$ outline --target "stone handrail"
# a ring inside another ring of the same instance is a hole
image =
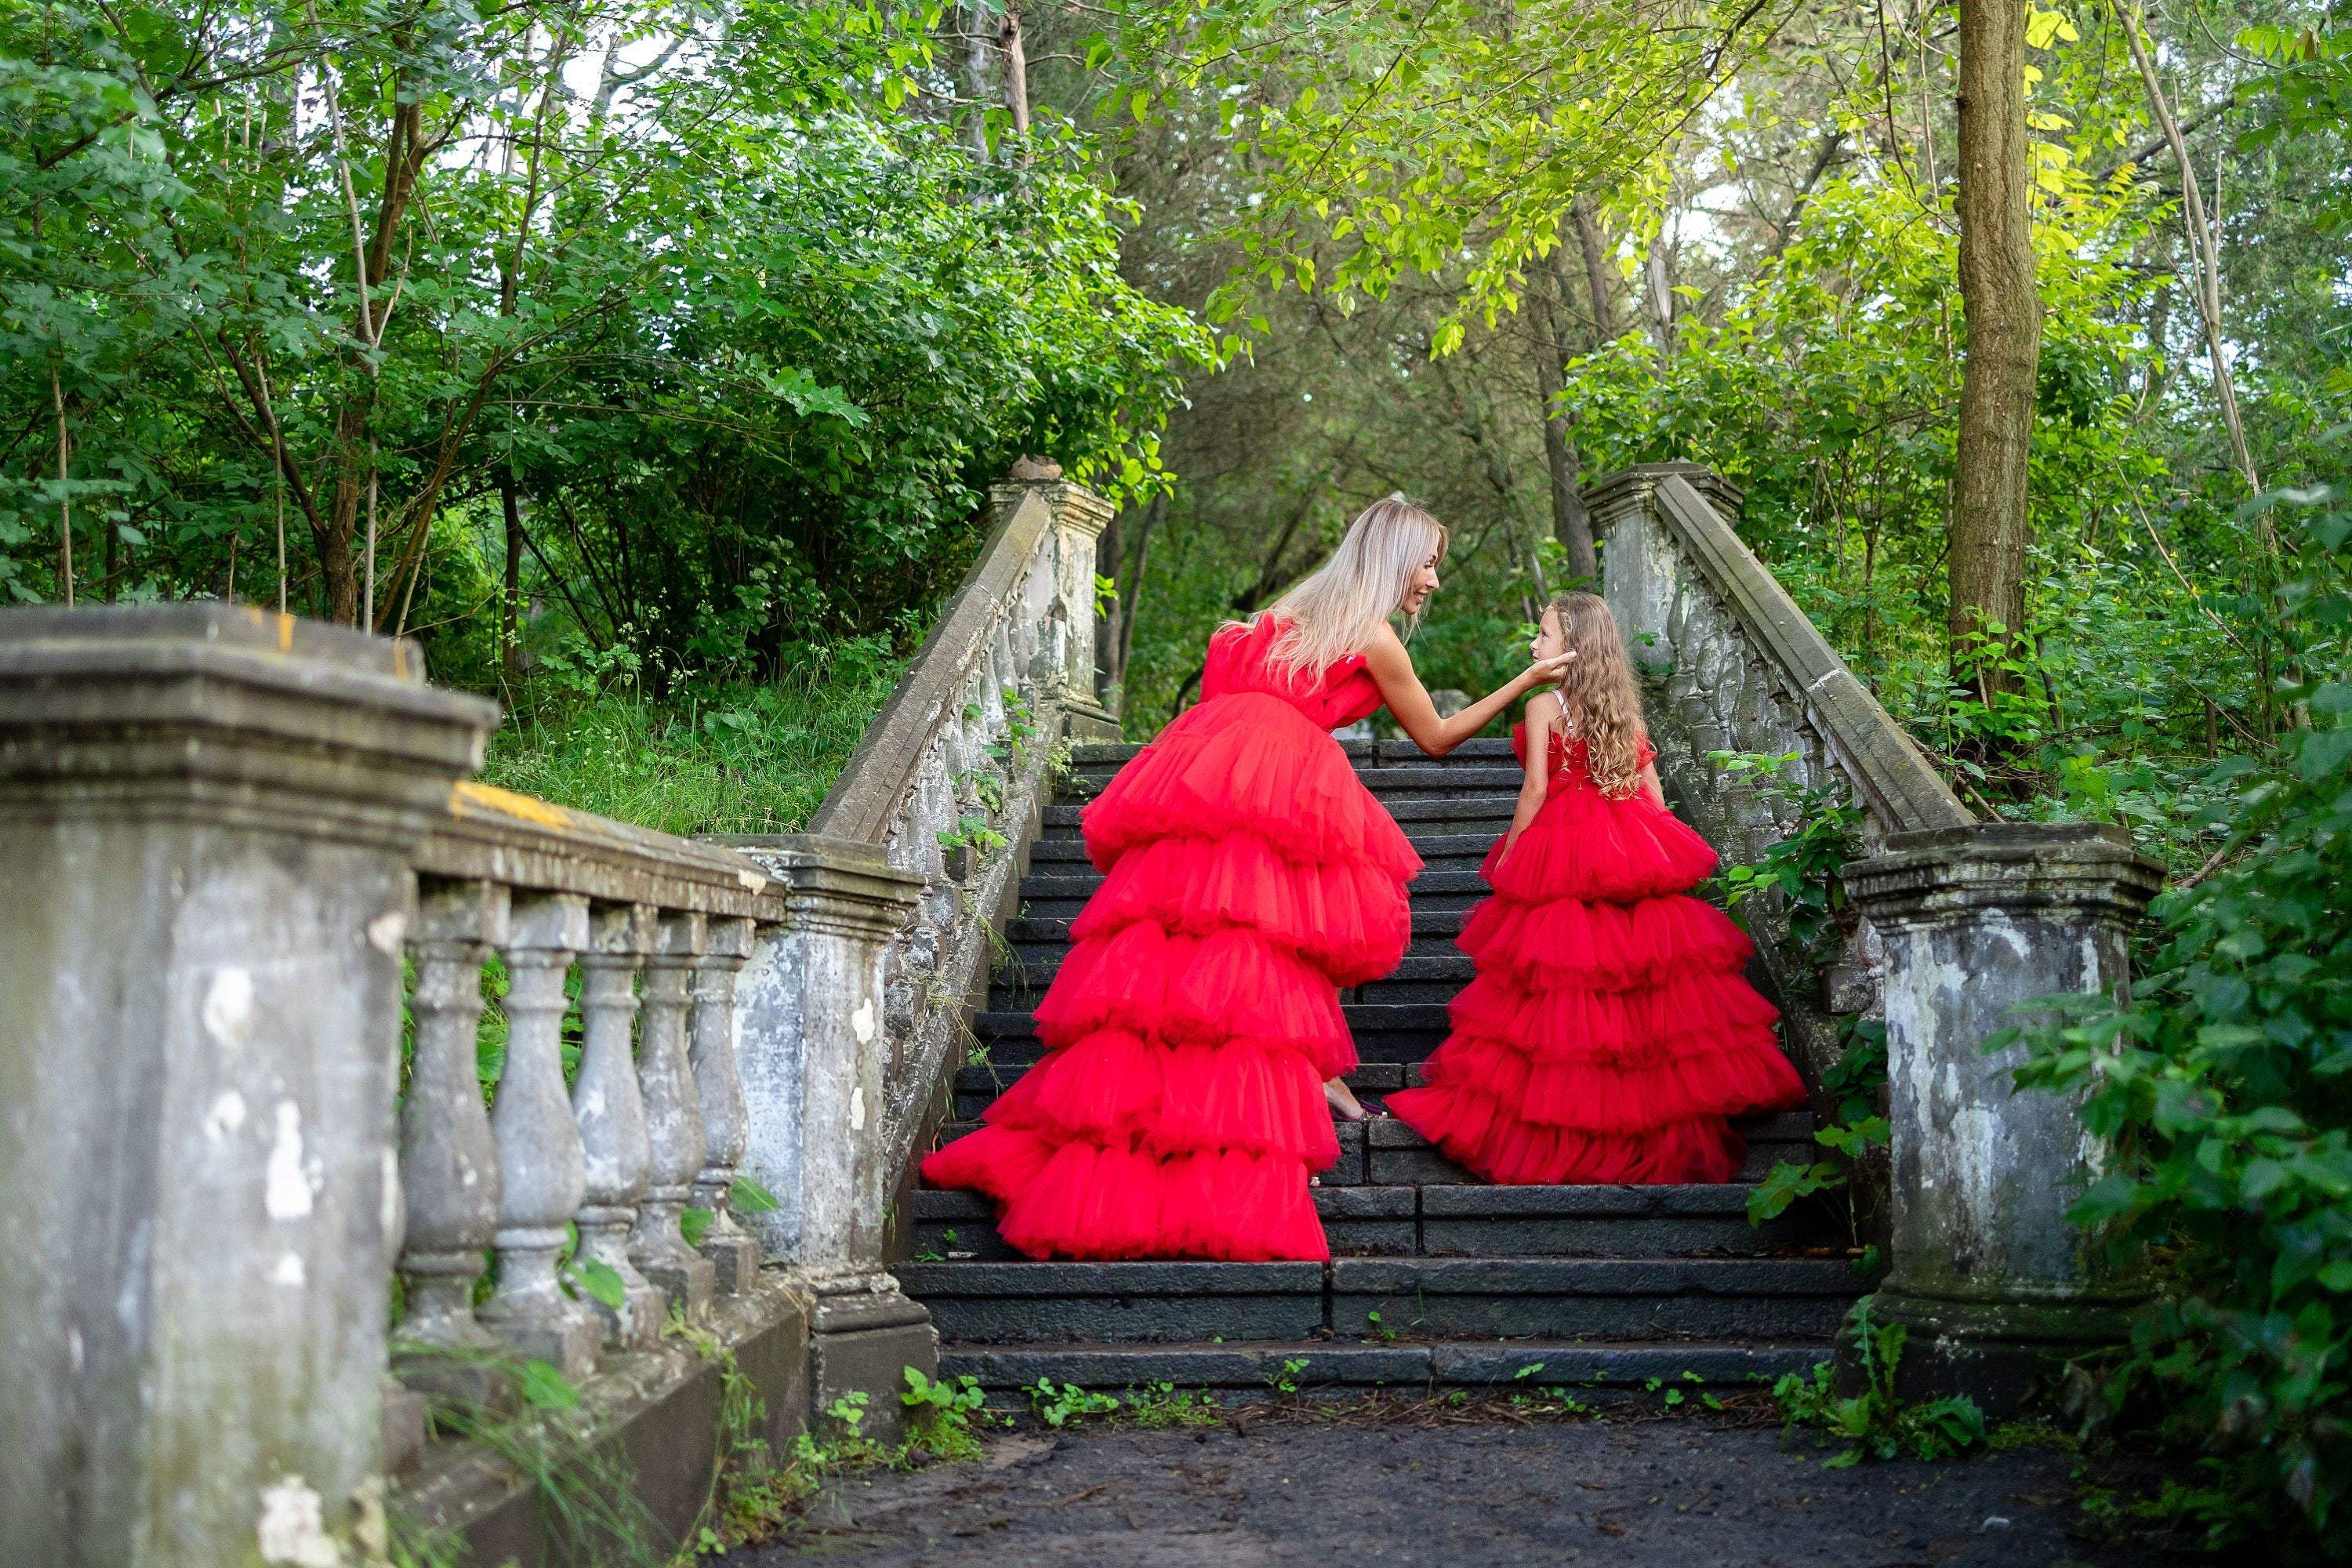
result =
[[[1878,1321],[1906,1323],[1905,1394],[1966,1391],[1990,1409],[2010,1409],[2053,1385],[2066,1357],[2115,1341],[2142,1282],[2064,1218],[2097,1156],[2073,1104],[2053,1096],[2017,1093],[2011,1078],[2024,1047],[1987,1054],[1985,1042],[2037,997],[2116,989],[2126,982],[2130,928],[2160,884],[2160,867],[2109,825],[1978,822],[1734,531],[1738,491],[1697,464],[1661,464],[1610,477],[1587,494],[1606,543],[1603,587],[1640,666],[1662,773],[1681,808],[1728,859],[1754,861],[1795,826],[1792,808],[1729,780],[1706,759],[1712,751],[1794,755],[1797,783],[1842,794],[1860,809],[1861,855],[1842,868],[1855,928],[1817,984],[1785,948],[1786,917],[1769,899],[1745,907],[1760,938],[1757,957],[1780,993],[1788,1045],[1811,1078],[1830,1065],[1842,1046],[1834,1015],[1875,1012],[1885,1026],[1891,1148],[1858,1218],[1885,1244],[1890,1267],[1875,1298]]]
[[[920,1137],[937,1115],[986,987],[995,931],[1011,910],[1064,738],[1116,734],[1116,721],[1097,700],[1094,666],[1095,543],[1111,512],[1108,503],[1045,466],[1025,463],[992,492],[994,523],[980,554],[803,836],[726,838],[779,876],[810,887],[845,876],[893,889],[908,911],[866,903],[870,916],[843,952],[810,962],[879,963],[885,1005],[832,1048],[785,1033],[764,1046],[765,1059],[803,1059],[844,1119],[858,1141],[860,1166],[837,1203],[814,1183],[803,1183],[804,1202],[834,1205],[862,1258],[881,1249]],[[852,1284],[868,1298],[848,1319],[920,1311],[869,1299],[896,1291],[887,1276],[858,1273]],[[755,964],[753,989],[770,984]],[[831,1310],[820,1299],[820,1332]]]
[[[1863,847],[1874,851],[1893,834],[1969,826],[1974,819],[1902,730],[1735,531],[1739,493],[1728,482],[1697,464],[1647,465],[1606,478],[1587,491],[1588,504],[1605,542],[1604,590],[1643,675],[1663,775],[1683,810],[1728,860],[1753,862],[1796,825],[1791,807],[1726,777],[1707,758],[1713,751],[1795,756],[1790,783],[1838,789],[1861,808]],[[1838,1049],[1834,1016],[1874,1006],[1879,963],[1874,932],[1859,925],[1821,984],[1795,967],[1782,947],[1786,916],[1769,899],[1748,910],[1765,937],[1759,955],[1778,987],[1801,1066],[1815,1076],[1829,1066]]]

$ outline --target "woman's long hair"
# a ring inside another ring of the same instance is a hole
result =
[[[1632,795],[1639,784],[1643,731],[1641,698],[1619,627],[1605,600],[1586,591],[1557,594],[1549,605],[1559,618],[1567,647],[1578,656],[1566,668],[1558,690],[1570,731],[1584,741],[1588,771],[1604,795],[1620,798]]]
[[[1286,623],[1271,647],[1267,662],[1273,672],[1294,680],[1313,680],[1332,665],[1366,646],[1382,624],[1399,609],[1414,574],[1433,555],[1443,558],[1449,532],[1431,513],[1396,493],[1370,504],[1352,522],[1339,547],[1322,565],[1281,595],[1271,607],[1271,614]]]

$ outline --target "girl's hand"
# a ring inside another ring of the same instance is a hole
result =
[[[1553,685],[1562,679],[1569,667],[1578,657],[1573,649],[1549,658],[1538,658],[1530,664],[1519,679],[1523,689]]]

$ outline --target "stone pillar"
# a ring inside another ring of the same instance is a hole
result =
[[[992,500],[1001,516],[1020,504],[1028,492],[1035,489],[1051,509],[1054,521],[1054,602],[1049,612],[1054,636],[1045,641],[1043,651],[1059,667],[1047,673],[1048,696],[1065,711],[1069,734],[1077,739],[1118,740],[1119,721],[1100,700],[1096,666],[1096,544],[1115,510],[1107,500],[1083,487],[1063,479],[1058,466],[1029,458],[1015,465],[1010,480],[992,488]]]
[[[493,950],[507,940],[509,896],[506,888],[487,881],[430,885],[424,892],[411,949],[416,973],[411,1001],[415,1037],[409,1085],[401,1113],[401,1162],[407,1215],[406,1243],[398,1263],[405,1289],[405,1312],[394,1329],[395,1369],[410,1386],[430,1394],[486,1406],[499,1404],[508,1381],[494,1375],[482,1359],[497,1343],[476,1318],[472,1297],[497,1230],[501,1197],[497,1152],[478,1078],[478,1027],[483,1010],[481,971]]]
[[[698,1248],[715,1266],[718,1289],[730,1294],[749,1288],[760,1265],[759,1241],[744,1229],[732,1213],[732,1190],[742,1167],[746,1148],[745,1107],[738,1062],[736,1002],[737,977],[753,951],[753,922],[748,919],[722,919],[708,921],[706,947],[694,970],[690,1058],[705,1139],[704,1163],[694,1182],[692,1203],[712,1215]]]
[[[686,1038],[691,977],[704,943],[705,917],[698,913],[674,913],[661,920],[655,951],[646,964],[643,1026],[639,1047],[638,1072],[652,1148],[651,1178],[639,1206],[629,1249],[639,1268],[692,1319],[707,1311],[715,1282],[714,1266],[687,1243],[682,1227],[693,1182],[703,1165],[704,1141]]]
[[[381,1455],[403,946],[415,909],[411,849],[478,759],[496,710],[484,700],[428,689],[415,646],[221,605],[0,610],[0,858],[9,889],[0,935],[0,1562],[58,1568],[342,1561],[365,1515]]]
[[[1911,1326],[1901,1378],[1909,1392],[1966,1391],[1990,1410],[2012,1409],[2035,1395],[2063,1357],[2123,1338],[2127,1311],[2145,1293],[2134,1269],[2119,1269],[2063,1214],[2095,1174],[2100,1152],[2068,1098],[2012,1089],[2021,1047],[1987,1055],[1982,1042],[2011,1023],[2016,1004],[2063,993],[2110,992],[2127,984],[2128,931],[2160,885],[2161,867],[2135,849],[2122,829],[2104,826],[1993,824],[1890,835],[1882,855],[1846,866],[1844,885],[1884,939],[1893,1178],[1891,1269],[1876,1298],[1876,1319]]]
[[[651,1175],[651,1146],[634,1048],[634,1030],[640,1009],[635,989],[640,966],[655,942],[657,911],[648,904],[600,906],[592,912],[588,948],[581,954],[583,1047],[571,1098],[583,1152],[584,1191],[577,1219],[578,1259],[612,1269],[618,1281],[619,1305],[580,1293],[603,1323],[606,1344],[621,1349],[645,1349],[658,1337],[666,1314],[662,1293],[641,1274],[628,1254],[629,1238]]]
[[[509,1038],[491,1114],[503,1194],[496,1245],[499,1265],[498,1288],[479,1313],[484,1322],[518,1354],[547,1362],[576,1384],[593,1369],[603,1330],[591,1313],[562,1289],[556,1265],[585,1194],[584,1157],[563,1077],[562,1026],[569,1007],[565,981],[572,960],[588,943],[588,900],[574,894],[547,894],[514,899],[505,958],[510,984],[504,1004]]]
[[[851,1391],[868,1394],[868,1433],[896,1434],[904,1414],[897,1397],[908,1365],[936,1372],[936,1338],[925,1309],[905,1298],[881,1261],[884,1200],[899,1173],[884,1169],[882,1136],[889,1040],[884,1023],[884,951],[914,909],[920,884],[891,867],[880,847],[814,836],[728,839],[767,868],[786,909],[782,926],[764,934],[737,985],[740,1058],[747,1131],[745,1163],[749,1173],[782,1200],[777,1210],[746,1216],[768,1254],[787,1260],[813,1294],[810,1397],[815,1416]]]

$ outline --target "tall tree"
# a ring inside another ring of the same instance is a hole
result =
[[[2032,539],[2028,483],[2042,326],[2032,241],[2030,142],[2025,92],[2026,0],[1960,0],[1958,119],[1959,244],[1958,271],[1966,341],[1949,536],[1948,632],[1956,658],[1975,635],[1998,623],[2005,638],[2016,637],[2024,621],[2025,563]],[[2000,682],[1996,671],[1971,671],[1988,696]]]

